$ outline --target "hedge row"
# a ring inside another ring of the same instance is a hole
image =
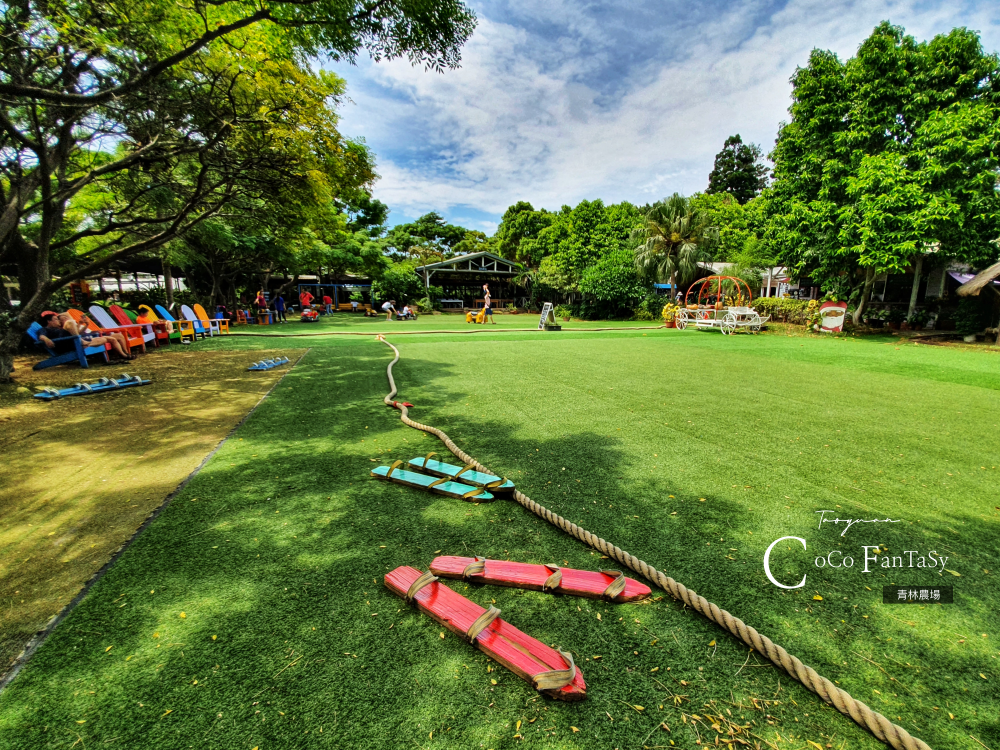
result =
[[[813,310],[809,308],[810,300],[805,300],[771,297],[754,299],[751,305],[761,316],[770,315],[772,321],[806,325],[813,314]],[[813,308],[817,307],[814,303]]]

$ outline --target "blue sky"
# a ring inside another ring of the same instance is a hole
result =
[[[452,222],[492,234],[505,208],[520,199],[551,210],[586,199],[645,204],[676,191],[687,194],[705,189],[714,158],[728,135],[738,133],[769,151],[789,103],[789,78],[813,48],[831,49],[848,58],[878,22],[888,19],[921,40],[962,25],[980,31],[986,50],[1000,50],[1000,1],[915,0],[771,0],[729,1],[623,0],[619,3],[573,2],[566,0],[471,0],[480,24],[463,51],[463,68],[438,75],[400,60],[375,64],[363,57],[355,66],[340,62],[329,67],[347,79],[349,100],[342,108],[341,131],[352,137],[363,137],[376,153],[380,176],[373,194],[391,207],[390,226],[435,209]]]

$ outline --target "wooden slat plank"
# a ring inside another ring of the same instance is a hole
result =
[[[553,572],[544,565],[487,559],[484,573],[471,574],[468,581],[535,590],[541,590],[544,583]],[[590,598],[600,598],[605,589],[615,579],[611,576],[595,571],[585,571],[561,567],[562,579],[554,592]],[[473,557],[441,556],[431,561],[430,570],[437,576],[460,579],[466,567],[476,561]],[[623,593],[613,599],[615,603],[631,602],[643,599],[650,595],[651,589],[643,583],[627,577]]]
[[[485,653],[531,684],[533,677],[546,671],[567,669],[567,663],[556,650],[527,635],[501,618],[497,618],[476,637],[475,645]],[[432,582],[420,590],[413,599],[417,607],[445,627],[464,638],[471,624],[487,610],[439,582]],[[421,574],[420,570],[407,566],[402,566],[385,575],[385,584],[396,596],[405,597],[407,590]],[[578,667],[573,682],[557,690],[541,691],[553,698],[569,701],[583,700],[586,694],[586,683]]]

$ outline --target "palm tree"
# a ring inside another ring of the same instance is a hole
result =
[[[645,223],[634,236],[641,242],[636,253],[636,265],[641,274],[659,283],[670,282],[672,295],[677,291],[678,275],[682,284],[697,276],[698,263],[709,259],[708,251],[718,239],[718,228],[711,226],[709,213],[702,209],[694,208],[688,198],[675,193],[671,197],[653,204],[645,210]]]

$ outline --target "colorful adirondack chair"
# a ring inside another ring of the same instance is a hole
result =
[[[126,338],[130,350],[139,346],[144,354],[146,351],[146,341],[143,335],[143,328],[135,323],[125,326],[120,325],[103,307],[96,305],[90,305],[89,312],[96,323],[105,331],[116,331],[122,333]]]
[[[146,313],[149,320],[153,320],[153,324],[139,324],[140,325],[150,325],[155,338],[155,345],[158,347],[161,341],[168,345],[170,340],[175,340],[180,337],[176,333],[172,334],[167,333],[161,326],[154,325],[159,322],[159,318],[151,311]],[[138,316],[136,312],[125,308],[120,308],[122,312],[130,322],[138,324],[137,320]]]
[[[82,368],[89,368],[87,357],[92,356],[102,356],[105,362],[109,362],[107,351],[110,345],[106,344],[86,347],[79,336],[73,337],[74,349],[69,351],[58,353],[53,349],[49,349],[39,338],[43,330],[42,326],[36,322],[31,324],[26,333],[40,350],[48,354],[48,359],[40,361],[34,365],[33,370],[39,370],[58,365],[77,361]]]
[[[174,330],[171,334],[153,327],[158,340],[164,340],[168,342],[173,341],[179,341],[181,337],[180,331]],[[146,305],[140,305],[139,310],[144,313],[147,318],[155,322],[162,320],[150,306]],[[135,320],[136,316],[132,311],[126,309],[125,312],[129,318]]]
[[[142,333],[143,342],[147,344],[152,342],[155,348],[159,346],[158,339],[159,337],[151,324],[138,324],[134,316],[130,316],[126,310],[118,305],[111,305],[108,310],[111,316],[122,326],[139,326]]]
[[[210,317],[204,307],[200,304],[196,303],[193,308],[196,315],[203,324],[207,322],[209,326],[220,334],[225,333],[229,334],[229,320],[217,317],[214,318]]]
[[[183,316],[194,324],[195,331],[202,334],[203,338],[207,335],[211,337],[214,336],[214,330],[208,322],[203,323],[189,306],[183,304],[180,309]]]
[[[77,324],[82,324],[86,319],[91,333],[102,335],[109,329],[119,331],[122,329],[116,326],[104,326],[93,315],[89,315],[80,310],[73,308],[68,308],[66,312]],[[138,345],[144,345],[140,338],[133,342],[133,337],[130,337],[128,333],[123,333],[126,337],[126,349],[128,350],[133,344]],[[132,331],[133,335],[136,332]],[[104,308],[97,308],[102,310]]]
[[[199,332],[195,327],[192,321],[185,319],[177,320],[161,305],[156,305],[156,310],[160,318],[172,322],[180,333],[180,339],[182,343],[189,335],[192,341],[196,341]],[[202,336],[204,339],[204,332],[202,329]]]
[[[237,325],[248,324],[248,317],[246,311],[239,309],[236,310],[237,318],[236,323]]]

